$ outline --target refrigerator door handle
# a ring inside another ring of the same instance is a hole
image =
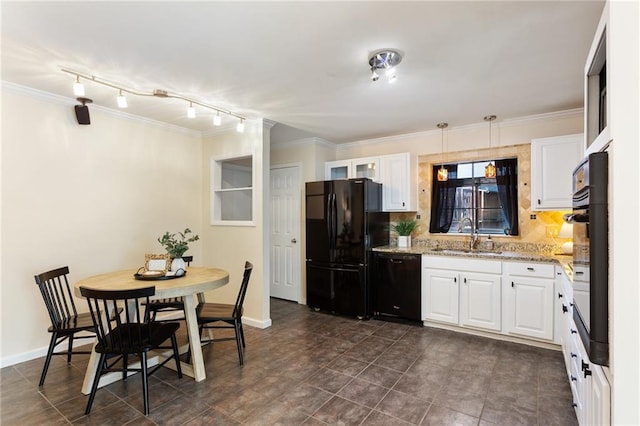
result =
[[[331,238],[332,234],[332,214],[331,203],[332,195],[330,192],[327,196],[326,211],[325,213],[327,218],[327,231],[329,238],[329,247],[331,250],[332,246]]]
[[[334,220],[333,221],[333,233],[332,238],[334,245],[334,249],[336,245],[337,233],[337,198],[335,193],[331,195],[333,195],[333,208],[332,208]]]
[[[358,268],[348,268],[332,267],[328,267],[313,265],[308,265],[307,267],[324,270],[334,271],[347,272],[356,272],[360,269]]]

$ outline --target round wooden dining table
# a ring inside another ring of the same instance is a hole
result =
[[[182,372],[199,382],[205,379],[206,375],[196,314],[197,303],[204,301],[204,292],[218,288],[227,284],[229,280],[229,275],[227,271],[219,268],[195,267],[188,267],[186,274],[178,278],[153,280],[139,280],[134,277],[137,271],[136,269],[110,272],[88,277],[77,281],[74,286],[74,291],[78,297],[82,297],[80,293],[80,287],[104,290],[124,290],[154,286],[156,291],[152,299],[160,299],[178,297],[182,297],[189,341],[191,364],[182,362]],[[82,387],[82,394],[89,394],[93,380],[98,367],[99,355],[92,351]],[[100,387],[122,378],[120,373],[109,373],[100,377]],[[197,301],[193,297],[197,295]]]

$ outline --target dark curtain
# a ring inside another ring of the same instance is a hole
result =
[[[496,170],[496,180],[499,198],[507,224],[507,228],[505,228],[505,235],[518,235],[518,196],[517,173],[517,159],[510,159],[495,160]]]
[[[448,233],[452,222],[454,207],[456,187],[454,180],[457,176],[457,165],[445,165],[444,167],[448,172],[448,180],[443,182],[437,181],[437,171],[441,166],[433,166],[432,179],[433,185],[431,205],[431,216],[429,228],[429,233]]]

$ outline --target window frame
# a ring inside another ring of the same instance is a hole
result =
[[[255,216],[256,198],[255,188],[256,184],[256,155],[252,152],[246,152],[237,154],[214,157],[210,159],[210,224],[220,226],[256,226]],[[222,188],[222,171],[224,163],[244,159],[251,158],[251,186],[245,187]],[[237,193],[251,191],[250,197],[251,201],[251,218],[247,220],[231,220],[222,218],[222,198],[224,194]]]
[[[483,185],[492,184],[497,186],[497,178],[485,178],[484,175],[473,176],[476,170],[483,170],[483,166],[491,162],[495,163],[496,159],[466,159],[454,162],[431,164],[431,176],[435,181],[437,174],[437,170],[441,167],[456,167],[456,171],[460,165],[470,165],[472,171],[472,177],[454,178],[450,177],[449,181],[455,181],[454,189],[455,197],[457,201],[459,188],[472,188],[471,206],[464,209],[467,210],[471,209],[471,218],[474,223],[474,229],[478,230],[478,234],[485,235],[508,236],[506,237],[518,236],[519,232],[515,234],[511,234],[507,233],[506,228],[500,230],[496,227],[494,231],[488,231],[487,229],[479,230],[478,223],[480,216],[486,216],[481,214],[481,210],[487,210],[487,213],[491,212],[495,212],[496,208],[482,208],[478,206],[479,202],[479,191]],[[447,232],[430,231],[432,235],[453,236],[470,235],[472,230],[470,227],[463,227],[462,232],[458,232],[459,226],[459,219],[455,216],[455,212],[460,210],[454,201],[451,224]],[[504,206],[500,202],[499,206],[502,223],[507,226],[509,225]],[[432,203],[436,202],[434,193],[436,186],[432,184]],[[514,159],[518,163],[518,156],[504,158]]]

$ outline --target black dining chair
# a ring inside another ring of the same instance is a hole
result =
[[[40,380],[39,386],[43,386],[53,355],[67,355],[67,363],[71,363],[72,354],[90,354],[90,351],[73,351],[74,339],[95,339],[95,328],[89,313],[78,314],[68,280],[69,268],[65,266],[33,276],[43,298],[51,323],[48,332],[52,334]],[[56,352],[55,348],[66,340],[68,341],[67,350]],[[81,332],[90,332],[90,334],[83,333],[77,336]]]
[[[243,277],[235,304],[201,303],[197,306],[197,317],[201,336],[204,329],[234,328],[235,337],[219,338],[211,338],[200,341],[203,343],[208,343],[227,340],[236,340],[237,347],[240,365],[244,364],[244,354],[245,342],[242,324],[243,305],[250,277],[253,267],[252,262],[245,262]]]
[[[144,413],[146,417],[149,413],[148,386],[148,378],[171,359],[175,360],[178,377],[182,379],[182,374],[176,335],[179,326],[178,322],[152,322],[148,310],[141,303],[149,304],[149,298],[155,294],[155,286],[128,290],[98,290],[80,287],[81,294],[87,299],[91,316],[96,330],[98,342],[94,350],[100,354],[98,365],[87,404],[85,414],[89,414],[92,406],[101,376],[106,372],[121,371],[125,381],[129,371],[136,371],[141,373],[143,391]],[[151,369],[147,368],[147,354],[153,349],[173,349],[173,356],[168,357]],[[116,311],[120,302],[123,306],[124,313],[116,316],[114,320],[106,321],[104,313]],[[137,355],[140,359],[140,367],[129,367],[129,355]],[[162,346],[167,340],[171,340],[171,346]]]
[[[155,322],[157,314],[161,312],[182,311],[183,315],[181,318],[173,319],[171,320],[184,320],[184,305],[182,297],[176,297],[172,298],[168,298],[153,300],[149,302],[148,308],[151,314],[151,317]],[[183,256],[182,258],[189,267],[193,260],[193,256]]]

